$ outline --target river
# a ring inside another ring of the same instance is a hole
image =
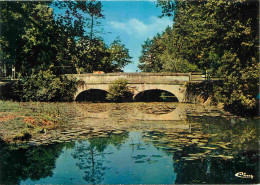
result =
[[[56,103],[56,105],[63,107],[64,115],[70,124],[59,130],[52,131],[45,139],[35,138],[18,147],[8,146],[0,146],[0,184],[6,184],[117,184],[210,184],[230,184],[259,183],[259,146],[258,142],[259,124],[259,119],[246,119],[227,115],[213,107],[207,107],[193,104],[175,103],[77,103]]]

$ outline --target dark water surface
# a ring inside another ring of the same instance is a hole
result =
[[[111,133],[105,136],[41,146],[34,146],[18,149],[11,146],[1,146],[0,151],[0,184],[7,184],[81,184],[174,184],[224,184],[259,183],[259,148],[258,141],[259,125],[259,120],[228,119],[220,116],[194,115],[187,113],[186,117],[178,120],[150,121],[143,121],[144,129],[138,129],[126,130],[122,133]],[[151,126],[148,130],[147,125]]]

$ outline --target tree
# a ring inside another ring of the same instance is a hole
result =
[[[96,32],[98,31],[94,30],[94,25],[99,26],[100,26],[100,22],[94,20],[100,18],[104,18],[104,15],[101,14],[101,11],[102,7],[101,2],[90,1],[87,7],[89,13],[91,18],[90,31],[90,38],[92,41],[95,32]]]
[[[187,72],[198,71],[198,67],[194,64],[191,63],[186,59],[179,55],[177,55],[179,48],[180,41],[176,38],[175,37],[175,32],[169,27],[167,27],[165,31],[161,35],[159,34],[152,39],[147,39],[143,45],[142,54],[140,58],[139,59],[139,69],[140,69],[145,72],[160,72],[164,71],[169,72]]]
[[[130,61],[131,57],[129,55],[128,51],[122,43],[121,45],[121,41],[120,39],[116,39],[115,41],[111,43],[110,47],[109,47],[104,43],[102,39],[98,39],[96,38],[91,40],[83,38],[77,42],[76,47],[76,52],[73,61],[76,66],[78,73],[81,72],[89,72],[98,71],[111,72],[122,71],[123,67],[132,62]]]
[[[57,74],[65,73],[63,67],[71,59],[64,54],[67,50],[69,36],[67,35],[66,27],[54,19],[53,10],[48,3],[42,2],[1,2],[1,23],[2,31],[0,45],[1,43],[1,49],[3,53],[3,61],[8,66],[15,65],[16,69],[20,72],[22,76],[30,75],[33,70],[39,71],[40,70],[47,70],[50,65],[55,65],[54,72]]]
[[[111,44],[108,50],[109,50],[110,56],[111,67],[113,68],[112,71],[122,71],[123,67],[127,66],[126,65],[131,63],[132,61],[129,59],[133,58],[129,56],[129,50],[124,46],[126,45],[122,44],[120,38],[116,38]]]
[[[15,64],[17,69],[21,71],[33,64],[25,61],[29,56],[26,55],[27,53],[32,52],[31,57],[33,60],[38,56],[39,48],[37,52],[37,47],[35,42],[27,45],[27,39],[26,35],[28,35],[27,30],[29,33],[33,30],[37,32],[35,25],[40,25],[35,22],[32,16],[28,16],[26,12],[33,12],[35,17],[36,11],[39,7],[39,3],[27,4],[29,3],[11,2],[1,2],[1,27],[5,29],[1,29],[1,49],[3,53],[3,62],[10,68],[11,65]],[[25,47],[29,45],[34,45],[33,51]],[[31,62],[36,62],[35,59]],[[50,21],[48,18],[46,22]],[[26,26],[29,29],[25,29]]]
[[[223,78],[223,85],[216,88],[217,95],[217,99],[239,110],[250,109],[255,109],[257,106],[257,96],[259,83],[258,76],[259,72],[258,47],[258,40],[259,36],[257,31],[259,18],[258,9],[258,1],[243,0],[239,1],[234,0],[230,1],[224,1],[211,0],[207,1],[158,1],[158,5],[163,9],[162,16],[173,16],[174,23],[171,36],[173,51],[170,55],[173,60],[177,60],[186,61],[197,66],[202,71],[208,70],[212,74],[216,74]],[[167,65],[163,65],[166,69]]]
[[[101,71],[105,71],[104,58],[109,56],[105,43],[100,39],[93,39],[91,40],[83,38],[77,42],[76,49],[77,52],[75,58],[79,61],[78,64],[77,64],[80,69],[81,72],[86,72]]]
[[[138,66],[139,69],[145,72],[160,72],[162,69],[162,64],[159,58],[158,57],[163,50],[163,47],[159,42],[161,38],[161,35],[159,34],[151,40],[149,39],[148,38],[142,46],[142,54],[140,58],[139,57],[139,62],[140,64]]]
[[[28,76],[34,72],[48,70],[52,66],[51,70],[57,75],[68,73],[91,72],[98,70],[109,72],[120,70],[131,61],[128,54],[128,50],[120,42],[120,40],[116,40],[111,47],[116,49],[116,54],[112,53],[101,38],[98,38],[93,35],[99,31],[93,27],[98,26],[98,22],[93,19],[103,18],[101,2],[93,1],[56,1],[54,2],[1,2],[1,24],[2,30],[0,43],[1,45],[1,61],[10,68],[13,64],[22,76]],[[59,8],[61,11],[53,11],[53,7]]]
[[[57,20],[58,18],[59,23],[61,23],[72,30],[77,31],[73,33],[73,32],[70,31],[70,33],[75,35],[76,36],[81,37],[86,34],[85,30],[90,30],[88,36],[90,40],[94,39],[94,33],[101,32],[99,31],[94,29],[95,26],[100,26],[100,22],[96,20],[103,17],[104,19],[104,15],[102,13],[102,6],[101,2],[94,0],[91,0],[87,1],[62,1],[54,2],[53,5],[62,10],[65,10],[65,14],[64,12],[60,13],[60,12],[56,14]]]

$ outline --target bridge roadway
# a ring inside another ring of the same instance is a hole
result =
[[[185,97],[186,89],[184,84],[191,81],[191,73],[118,73],[96,74],[89,73],[85,74],[72,74],[66,75],[77,79],[81,82],[74,97],[75,99],[81,93],[88,90],[93,89],[102,90],[108,92],[110,85],[114,83],[115,80],[122,79],[127,79],[129,89],[132,94],[134,99],[138,94],[148,90],[162,90],[167,91],[175,95],[179,102],[185,102]]]

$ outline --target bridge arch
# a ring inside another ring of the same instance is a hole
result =
[[[107,94],[109,89],[109,84],[91,84],[85,83],[83,84],[78,86],[77,91],[74,95],[74,100],[77,101],[77,99],[78,95],[79,95],[84,92],[86,91],[87,92],[95,90],[100,91],[105,91]]]
[[[142,84],[137,86],[136,85],[134,96],[134,100],[135,100],[137,95],[142,92],[150,90],[158,90],[162,92],[166,92],[170,93],[176,97],[179,103],[180,102],[184,102],[185,98],[185,89],[186,89],[184,85],[174,84]]]
[[[160,90],[169,92],[176,96],[179,102],[184,102],[185,100],[185,89],[186,89],[184,85],[174,84],[129,84],[129,91],[133,94],[133,98],[135,101],[136,96],[141,92],[148,90]],[[94,89],[103,91],[108,92],[110,84],[88,84],[86,83],[85,85],[79,86],[77,92],[75,93],[74,100],[77,100],[78,95],[85,91],[91,90]],[[105,97],[105,95],[102,96]]]
[[[167,91],[168,90],[156,89],[147,89],[149,90],[145,90],[138,93],[133,97],[134,101],[143,102],[179,102],[178,98],[171,92]]]
[[[75,97],[75,101],[87,101],[98,102],[102,102],[106,101],[106,97],[108,93],[106,90],[100,89],[85,89],[87,90],[82,90],[80,93],[79,91]]]

